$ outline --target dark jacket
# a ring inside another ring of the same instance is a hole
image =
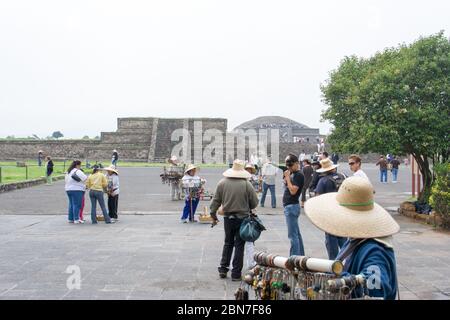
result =
[[[54,165],[51,159],[49,162],[48,160],[47,167],[47,176],[51,175],[53,173],[53,169]]]

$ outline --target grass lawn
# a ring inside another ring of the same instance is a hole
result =
[[[24,161],[28,168],[22,167],[17,167],[16,161],[0,161],[1,174],[0,183],[6,183],[17,182],[45,177],[46,169],[46,162],[43,162],[41,167],[38,166],[36,160],[28,160]],[[170,164],[164,163],[129,162],[118,162],[118,168],[125,167],[146,167],[161,168]],[[53,176],[64,174],[70,165],[70,161],[54,161],[54,169]],[[204,168],[227,168],[228,166],[224,164],[200,164],[199,167]],[[105,167],[110,165],[110,160],[98,161]],[[87,174],[91,173],[91,169],[83,169]],[[96,162],[94,161],[89,163],[93,166]],[[82,163],[82,167],[84,167],[86,163]]]

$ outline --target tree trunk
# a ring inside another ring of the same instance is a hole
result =
[[[419,193],[419,196],[418,201],[422,203],[428,203],[429,198],[431,194],[431,190],[433,179],[433,174],[432,174],[427,156],[422,156],[417,154],[413,154],[413,156],[418,164],[419,170],[422,176],[422,181],[423,187],[422,192]]]

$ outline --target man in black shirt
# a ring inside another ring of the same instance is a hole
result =
[[[304,184],[304,177],[300,170],[300,167],[298,157],[292,154],[289,154],[285,161],[287,169],[284,173],[284,178],[285,190],[283,196],[283,205],[288,231],[288,237],[291,243],[290,255],[305,255],[303,243],[299,227],[298,220],[300,213],[300,207],[299,200]]]

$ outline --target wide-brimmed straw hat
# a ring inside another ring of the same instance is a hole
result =
[[[369,181],[361,177],[350,177],[344,180],[338,192],[328,193],[309,199],[304,206],[306,214],[313,224],[323,231],[336,236],[355,238],[375,238],[389,236],[398,232],[400,227],[387,211],[379,205],[373,202],[373,188]]]
[[[255,166],[249,163],[246,164],[244,169],[247,170],[248,168],[251,172],[249,173],[254,174],[256,173],[256,169]]]
[[[237,159],[238,160],[234,160],[232,168],[231,168],[227,170],[223,173],[223,176],[230,178],[242,178],[247,179],[251,177],[251,174],[245,170],[245,162]]]
[[[316,171],[316,172],[321,173],[329,171],[334,169],[338,167],[338,165],[333,163],[329,158],[327,158],[320,161],[321,168],[317,170]]]
[[[198,168],[197,166],[193,164],[189,164],[185,170],[184,173],[186,174],[190,171]]]
[[[109,171],[116,173],[117,175],[119,174],[117,169],[111,166],[105,168],[102,170]]]

